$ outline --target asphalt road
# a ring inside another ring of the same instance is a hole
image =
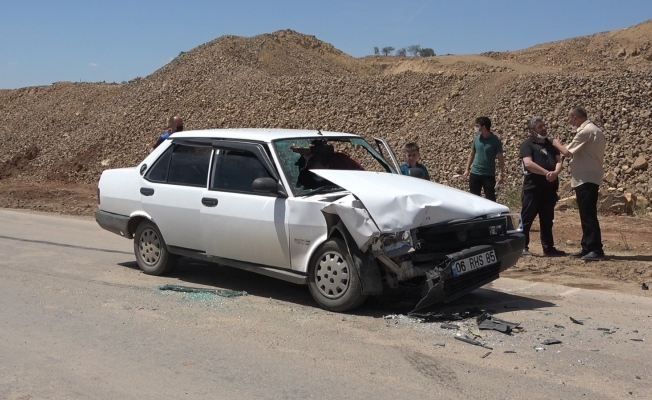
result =
[[[519,324],[525,331],[508,335],[495,331],[478,331],[474,318],[457,322],[461,330],[441,329],[441,322],[424,323],[405,317],[410,305],[400,296],[371,300],[353,314],[337,314],[318,309],[305,288],[247,272],[185,259],[169,277],[154,277],[142,274],[135,264],[131,242],[98,228],[94,220],[0,210],[0,399],[219,399],[334,398],[413,399],[450,398],[499,399],[652,398],[652,298],[503,278],[440,310],[453,312],[475,307],[492,310],[496,317]],[[248,292],[246,296],[226,298],[209,294],[188,294],[158,290],[166,282],[201,288],[219,288]],[[482,334],[477,339],[492,350],[456,340],[455,334],[469,330]],[[561,344],[543,345],[545,339],[559,339]]]

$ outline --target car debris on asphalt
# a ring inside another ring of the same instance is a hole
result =
[[[489,349],[489,350],[493,350],[493,348],[481,342],[469,337],[466,335],[459,334],[453,337],[456,339],[462,341],[466,343],[478,346]]]
[[[232,297],[244,296],[247,295],[247,291],[237,291],[226,289],[217,289],[201,288],[185,286],[174,284],[166,284],[158,287],[159,290],[164,291],[172,291],[188,293],[207,293],[229,298]]]
[[[478,324],[478,328],[481,330],[494,330],[510,335],[513,329],[518,327],[520,324],[510,322],[506,321],[496,318],[492,315],[487,312],[485,312],[478,316],[476,320]]]
[[[569,317],[572,322],[576,324],[583,325],[584,325],[584,322],[580,320],[576,319],[572,317]]]
[[[560,340],[556,339],[547,339],[542,342],[543,345],[548,345],[561,344],[562,342]]]

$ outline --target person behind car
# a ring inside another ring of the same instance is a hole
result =
[[[297,187],[302,187],[306,189],[315,189],[320,187],[332,185],[331,182],[315,174],[310,170],[315,169],[330,169],[330,164],[329,155],[324,153],[317,153],[309,156],[307,160],[304,168],[302,168],[297,179]]]
[[[400,166],[401,174],[406,175],[410,175],[409,170],[412,168],[417,168],[422,170],[424,174],[423,179],[430,180],[430,176],[429,175],[426,167],[418,162],[420,158],[420,150],[418,145],[414,142],[408,142],[404,147],[403,152],[405,163]]]
[[[328,155],[328,161],[331,169],[344,170],[364,170],[360,163],[352,158],[347,154],[340,152],[335,152],[332,154]]]
[[[183,131],[183,121],[180,117],[176,116],[171,116],[168,121],[168,125],[167,130],[156,138],[151,147],[150,152],[157,148],[157,147],[167,139],[174,133],[178,132]]]
[[[529,256],[533,254],[529,251],[530,229],[535,217],[539,215],[540,231],[540,238],[544,255],[550,257],[567,255],[554,247],[553,232],[554,208],[558,198],[557,192],[559,185],[558,176],[562,169],[560,153],[548,138],[547,128],[544,121],[541,117],[534,117],[529,120],[527,126],[530,136],[521,144],[519,155],[521,159],[524,173],[523,187],[521,196],[522,204],[522,219],[523,231],[526,241],[522,254]]]
[[[503,183],[504,159],[502,141],[491,130],[491,120],[487,117],[478,117],[475,121],[475,135],[472,142],[471,150],[468,157],[466,167],[463,175],[468,178],[470,193],[480,196],[483,189],[486,198],[492,201],[496,201],[496,188]],[[498,173],[496,176],[496,160],[498,160]]]

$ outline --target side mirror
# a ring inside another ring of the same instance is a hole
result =
[[[277,181],[272,178],[268,177],[262,177],[254,180],[252,184],[252,190],[256,192],[267,193],[275,194],[280,197],[287,197],[287,194],[281,185]]]
[[[425,179],[425,174],[423,170],[419,168],[409,168],[409,170],[408,175],[413,177],[418,178]]]

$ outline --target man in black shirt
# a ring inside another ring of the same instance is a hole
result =
[[[525,176],[523,181],[522,202],[522,215],[523,229],[526,239],[526,246],[523,251],[523,255],[533,255],[529,250],[529,232],[534,219],[538,214],[540,225],[540,236],[544,256],[564,256],[565,252],[558,250],[554,247],[553,234],[554,207],[558,199],[557,192],[559,185],[558,176],[562,168],[560,153],[547,137],[547,129],[545,123],[541,117],[533,117],[527,124],[530,137],[521,144],[519,156],[521,159]]]

